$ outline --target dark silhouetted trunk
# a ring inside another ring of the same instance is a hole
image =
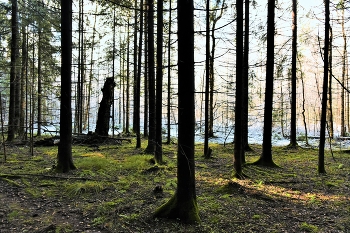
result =
[[[263,148],[261,156],[259,160],[254,163],[254,164],[266,166],[276,166],[272,159],[272,118],[273,104],[273,100],[274,86],[273,88],[274,80],[274,42],[275,24],[274,20],[275,12],[275,0],[268,0],[268,12],[267,35],[267,53],[266,76],[265,101],[264,116],[263,142]]]
[[[235,114],[235,123],[234,140],[235,144],[234,149],[234,161],[235,177],[241,178],[243,177],[242,166],[242,159],[244,152],[243,139],[242,141],[243,133],[243,81],[243,21],[243,0],[236,0],[236,8],[237,16],[236,21],[237,25],[236,30],[236,94],[235,99],[236,97]]]
[[[249,32],[250,34],[249,25],[250,21],[249,20],[249,0],[245,0],[245,7],[244,28],[245,26],[244,35],[244,39],[243,72],[243,104],[242,129],[242,140],[243,147],[245,151],[250,151],[252,150],[249,145],[248,140],[248,132],[249,100]],[[242,153],[242,163],[244,164],[246,161],[245,157],[245,153]]]
[[[163,163],[162,154],[162,96],[163,74],[163,1],[157,1],[157,63],[156,72],[157,70],[156,77],[156,137],[155,158],[156,162],[160,164]]]
[[[18,20],[17,15],[18,7],[17,0],[12,0],[11,26],[12,35],[11,40],[11,59],[10,82],[10,96],[9,111],[8,130],[7,141],[10,141],[14,140],[16,132],[18,128],[16,124],[16,83],[18,82],[17,78],[17,69],[16,71],[17,64],[17,60],[19,56],[18,45]]]
[[[175,193],[171,199],[157,210],[154,215],[156,217],[179,219],[183,222],[190,223],[199,222],[199,217],[197,203],[196,199],[195,182],[194,142],[195,122],[195,110],[194,93],[195,89],[194,62],[194,35],[193,12],[193,0],[186,1],[178,1],[178,62],[178,95],[178,140],[177,163],[177,188]]]
[[[135,89],[136,93],[135,98],[136,96],[135,102],[134,100],[136,111],[135,109],[134,115],[135,113],[135,123],[134,121],[135,126],[134,128],[136,135],[136,148],[141,148],[141,143],[140,122],[140,102],[141,82],[141,67],[142,51],[143,31],[143,13],[144,15],[143,6],[143,0],[141,0],[140,5],[140,10],[141,8],[140,15],[140,34],[139,38],[138,57],[138,67],[136,83],[136,87]]]
[[[205,68],[206,72],[205,79],[205,95],[204,106],[205,110],[204,117],[204,157],[206,158],[210,158],[211,156],[210,150],[208,145],[209,139],[209,93],[210,73],[210,8],[210,0],[207,0],[206,3],[206,61]]]
[[[328,62],[329,48],[329,32],[330,28],[329,7],[329,0],[324,0],[325,6],[325,34],[324,41],[325,39],[324,46],[324,75],[323,86],[322,101],[322,105],[320,127],[320,134],[319,153],[318,168],[318,172],[321,174],[326,173],[325,168],[324,158],[325,136],[326,130],[327,108],[327,101],[328,79],[328,70],[329,66]]]
[[[113,100],[113,94],[115,85],[116,85],[113,79],[114,78],[107,78],[102,89],[103,96],[98,110],[98,117],[96,125],[95,133],[98,135],[104,136],[108,136],[110,117],[111,119],[111,108]]]
[[[155,76],[154,65],[155,67],[154,60],[154,0],[148,0],[148,34],[148,74],[149,106],[149,130],[148,143],[147,147],[145,151],[147,153],[153,154],[155,151],[155,138],[156,134],[155,129],[156,125],[155,118],[155,110],[156,112],[155,105]]]
[[[58,153],[57,172],[68,172],[77,168],[73,165],[72,152],[72,122],[71,99],[71,72],[72,50],[72,0],[61,0],[61,50],[62,48],[61,57],[61,96],[60,119],[60,142],[58,148]]]
[[[344,23],[345,25],[345,19],[344,14],[345,8],[343,4],[342,9],[342,16],[341,23],[343,40],[344,42],[343,47],[342,66],[342,82],[345,86],[346,80],[346,75],[347,65],[346,61],[347,53],[347,38]],[[345,90],[343,87],[341,90],[341,136],[345,137],[346,136],[346,132],[345,113]]]
[[[330,27],[329,22],[329,0],[324,0],[325,6],[325,25],[324,48],[324,62],[323,73],[324,71],[323,77],[323,81],[322,104],[321,116],[320,137],[320,143],[318,153],[318,173],[322,174],[327,172],[326,171],[324,161],[324,148],[326,140],[326,132],[327,110],[327,102],[328,80],[328,67],[329,39],[329,31]]]
[[[296,133],[296,91],[297,77],[296,75],[297,71],[296,67],[297,57],[297,0],[293,0],[292,15],[292,67],[291,71],[292,75],[291,80],[292,85],[291,102],[291,116],[290,141],[290,145],[293,149],[297,146]]]

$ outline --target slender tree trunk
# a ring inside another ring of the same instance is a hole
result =
[[[155,158],[156,162],[160,164],[163,163],[162,152],[162,96],[163,74],[163,1],[157,1],[157,51],[156,84],[156,139]]]
[[[296,132],[296,93],[297,77],[296,75],[297,71],[296,67],[297,55],[297,0],[293,0],[292,15],[292,35],[293,33],[292,40],[292,67],[291,71],[292,77],[291,76],[292,86],[292,90],[291,95],[292,93],[291,102],[291,116],[290,141],[290,145],[293,149],[297,147]]]
[[[237,16],[236,20],[237,24],[236,31],[236,94],[235,117],[235,128],[234,139],[235,143],[234,150],[234,162],[235,176],[239,178],[243,178],[242,165],[242,159],[244,152],[243,139],[242,141],[243,133],[243,73],[243,0],[236,0],[236,8]]]
[[[167,72],[168,70],[167,83],[168,81],[167,89],[168,87],[167,94],[167,142],[165,143],[170,144],[171,142],[171,38],[172,18],[172,10],[171,8],[172,4],[172,0],[169,0],[169,16],[168,39],[168,55],[167,53],[168,59],[168,67]]]
[[[208,144],[210,131],[209,122],[209,95],[210,75],[210,8],[210,0],[206,0],[206,62],[205,67],[206,65],[205,72],[205,98],[204,103],[205,107],[204,120],[205,121],[204,126],[205,135],[204,136],[204,157],[206,158],[210,158],[211,156],[210,150]]]
[[[16,126],[16,121],[15,116],[16,112],[15,108],[16,102],[16,90],[17,74],[16,70],[18,53],[18,22],[17,13],[18,9],[17,0],[12,0],[11,27],[12,34],[11,41],[11,59],[10,82],[10,96],[9,111],[8,130],[7,141],[13,141],[15,137],[17,127]]]
[[[272,139],[271,141],[272,133],[272,122],[273,100],[273,95],[274,87],[273,89],[274,79],[274,42],[275,24],[274,20],[275,10],[275,0],[268,0],[268,12],[267,35],[267,53],[266,76],[265,101],[264,116],[263,142],[263,149],[262,154],[259,160],[255,162],[255,164],[267,166],[276,166],[272,159]]]
[[[329,136],[332,140],[334,135],[333,116],[333,109],[332,86],[332,78],[333,74],[332,59],[333,54],[332,56],[333,36],[332,29],[330,26],[329,48],[329,59],[328,63],[329,67],[329,75],[328,82],[329,80],[328,89],[328,106],[327,110],[328,118],[328,126]]]
[[[145,55],[145,59],[144,64],[145,62],[144,73],[145,78],[144,81],[144,89],[145,95],[144,99],[145,103],[143,115],[143,135],[146,139],[148,136],[148,108],[149,104],[148,99],[149,101],[148,94],[148,49],[148,32],[147,28],[148,28],[147,20],[146,20],[148,17],[148,9],[145,9],[145,34],[144,32],[145,40],[145,49],[144,53]],[[145,7],[149,7],[148,6],[147,0],[145,0]]]
[[[329,54],[329,32],[330,28],[329,9],[329,0],[324,0],[325,6],[325,36],[324,41],[325,39],[324,50],[324,75],[323,86],[322,101],[322,105],[320,127],[320,140],[319,147],[318,168],[318,172],[321,174],[326,173],[325,168],[324,158],[325,136],[326,127],[327,111],[327,102],[328,80],[328,70],[329,66],[328,62]]]
[[[138,50],[139,48],[138,55],[138,68],[137,72],[136,89],[135,88],[136,93],[135,98],[136,96],[135,103],[135,109],[136,109],[134,113],[135,115],[135,120],[134,125],[135,123],[134,131],[135,129],[137,137],[136,144],[136,148],[141,148],[141,142],[140,121],[140,107],[141,79],[141,71],[142,67],[141,65],[142,55],[142,51],[143,31],[143,22],[144,24],[143,16],[144,12],[143,9],[144,5],[143,0],[141,0],[140,3],[140,30],[139,43]]]
[[[27,81],[26,83],[27,72],[28,62],[27,64],[28,59],[28,55],[27,44],[28,37],[26,27],[23,23],[22,25],[22,57],[21,76],[21,80],[20,91],[21,95],[20,106],[20,129],[19,133],[21,138],[25,140],[27,139],[26,130],[27,125],[25,120],[26,114],[26,97],[27,93],[26,91]]]
[[[113,6],[113,27],[112,32],[113,30],[113,38],[112,63],[112,77],[115,82],[115,60],[116,42],[116,34],[115,30],[116,26],[116,18],[115,14],[116,14],[115,6]],[[111,115],[112,121],[112,137],[114,137],[115,133],[115,103],[114,92],[113,90],[112,105],[112,117]]]
[[[73,165],[72,152],[72,123],[71,100],[71,72],[72,50],[72,0],[61,0],[61,46],[62,50],[61,55],[61,96],[60,119],[60,143],[58,147],[58,159],[56,171],[60,172],[68,172],[77,168]]]
[[[134,106],[135,106],[133,110],[133,132],[137,134],[138,130],[137,131],[137,127],[139,127],[137,122],[139,117],[139,114],[137,114],[137,111],[139,111],[139,107],[135,107],[140,104],[135,103],[140,99],[136,96],[137,94],[137,90],[138,70],[137,61],[138,63],[138,58],[137,53],[138,55],[138,22],[137,24],[138,16],[138,12],[137,8],[138,8],[137,4],[138,0],[134,0],[134,9],[135,7],[134,14],[134,37],[133,44],[134,42],[133,63],[133,72],[134,76],[133,89],[133,94]]]
[[[90,119],[89,114],[90,112],[91,102],[92,86],[93,74],[94,54],[95,42],[96,28],[96,24],[97,14],[95,14],[94,19],[92,39],[92,42],[90,58],[90,70],[89,75],[88,92],[86,108],[86,113],[88,113],[84,116],[86,116],[85,122],[87,122],[87,128],[90,129]],[[96,6],[95,13],[97,13],[98,7],[97,3]]]
[[[346,7],[342,6],[342,19],[341,23],[343,39],[344,42],[343,47],[342,67],[342,82],[345,86],[346,80],[346,72],[347,66],[346,62],[347,52],[347,38],[344,24],[345,20],[344,14],[345,8]],[[345,113],[345,91],[343,87],[341,90],[341,136],[345,137],[346,136],[346,132]]]
[[[42,54],[42,47],[41,43],[42,31],[41,27],[39,25],[38,34],[38,66],[37,73],[38,77],[37,78],[37,136],[41,136],[42,115],[42,94],[43,96],[42,89],[42,81],[41,68],[42,58],[41,60]]]
[[[148,136],[148,121],[149,111],[148,113],[149,107],[149,97],[148,86],[149,82],[148,77],[148,0],[145,0],[145,7],[146,9],[144,10],[145,16],[145,21],[144,19],[145,24],[144,29],[145,29],[144,38],[145,41],[144,46],[144,65],[145,63],[144,68],[144,135],[143,135],[146,139]]]
[[[250,22],[249,17],[249,8],[250,8],[249,4],[250,4],[249,0],[245,0],[245,11],[244,24],[245,22],[244,40],[243,71],[243,115],[242,122],[243,126],[242,131],[243,136],[242,137],[243,142],[242,143],[245,151],[250,151],[252,150],[250,146],[249,147],[248,136],[248,124],[249,118],[248,120],[249,112],[249,42],[249,32],[250,34],[249,26]],[[242,163],[244,164],[246,161],[245,157],[245,153],[242,153]]]
[[[125,115],[126,113],[125,120],[125,132],[126,134],[130,134],[130,130],[129,132],[130,126],[130,33],[130,24],[128,19],[128,23],[127,32],[128,32],[127,37],[127,49],[126,53],[127,59],[126,63],[127,68],[126,75],[126,98],[125,109],[126,107]]]
[[[194,88],[195,81],[194,72],[194,36],[193,13],[193,0],[186,1],[178,1],[178,61],[182,61],[178,63],[178,99],[179,97],[178,120],[178,133],[177,182],[177,188],[173,197],[156,211],[154,217],[162,217],[166,218],[179,219],[183,222],[192,223],[200,221],[198,211],[195,187],[195,173],[194,150],[195,113]]]
[[[306,118],[305,113],[306,109],[305,108],[305,87],[303,74],[301,64],[299,61],[300,69],[300,77],[302,84],[302,113],[304,126],[305,134],[305,141],[306,145],[309,145],[308,140],[308,131]]]
[[[155,138],[156,134],[155,129],[156,124],[155,119],[155,88],[154,55],[154,0],[148,0],[148,41],[148,79],[149,83],[148,87],[149,91],[149,131],[148,144],[146,149],[146,153],[154,154],[155,150]]]

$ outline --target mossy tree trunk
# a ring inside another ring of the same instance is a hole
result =
[[[193,5],[193,0],[187,1],[178,1],[178,58],[179,62],[178,69],[178,132],[177,183],[177,189],[173,197],[166,203],[156,210],[154,217],[159,217],[175,219],[179,219],[183,222],[188,223],[194,223],[200,221],[198,213],[197,200],[196,202],[195,179],[194,150],[195,111],[194,96],[194,44]]]

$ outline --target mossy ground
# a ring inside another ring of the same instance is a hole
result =
[[[317,175],[317,159],[318,151],[313,149],[290,149],[282,147],[273,147],[273,159],[279,168],[271,168],[256,166],[244,166],[244,172],[249,178],[243,180],[233,179],[233,145],[209,145],[213,150],[212,159],[203,159],[203,147],[199,143],[196,147],[196,171],[197,201],[201,222],[193,225],[183,224],[176,220],[152,219],[155,210],[171,198],[176,188],[176,145],[163,145],[165,164],[155,165],[151,155],[143,154],[143,149],[135,149],[135,140],[130,143],[125,142],[121,145],[101,145],[97,147],[73,146],[73,159],[77,169],[67,174],[55,174],[53,167],[56,163],[57,147],[34,147],[35,156],[30,156],[28,147],[7,146],[7,163],[0,163],[0,232],[350,232],[350,155],[344,151],[335,151],[333,159],[329,151],[326,155],[326,175]],[[252,145],[253,151],[248,153],[246,157],[248,163],[256,162],[261,152],[261,146]],[[144,141],[143,148],[148,144]]]

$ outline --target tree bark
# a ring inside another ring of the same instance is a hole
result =
[[[243,139],[242,141],[243,133],[243,73],[243,0],[236,0],[236,10],[237,14],[236,23],[237,23],[236,30],[236,93],[235,120],[234,143],[235,141],[234,152],[234,163],[235,177],[239,178],[243,178],[242,165],[242,159],[244,152]]]
[[[61,96],[60,119],[60,143],[58,147],[58,160],[56,170],[59,172],[68,172],[71,170],[77,169],[73,163],[72,154],[72,122],[71,99],[71,72],[72,50],[72,0],[61,0],[61,46],[62,52],[61,63]]]
[[[245,0],[245,10],[244,25],[245,23],[244,39],[243,68],[243,96],[244,94],[243,101],[243,120],[242,125],[243,123],[242,134],[243,134],[242,138],[243,142],[242,143],[245,151],[250,151],[252,150],[249,145],[248,139],[248,135],[249,129],[248,131],[249,111],[249,42],[249,32],[250,34],[249,25],[250,21],[249,20],[249,0]],[[245,153],[243,153],[242,156],[242,163],[244,164],[246,161],[245,157]]]
[[[343,47],[342,67],[342,82],[345,86],[346,75],[347,63],[346,65],[347,49],[347,38],[344,23],[345,25],[345,19],[344,15],[345,7],[346,6],[342,5],[342,19],[341,23],[343,39],[344,42]],[[346,136],[346,132],[345,113],[345,92],[344,88],[342,88],[341,93],[341,136],[345,137]]]
[[[141,148],[141,143],[140,122],[140,100],[141,80],[141,66],[142,52],[143,32],[143,22],[144,24],[143,16],[144,12],[143,9],[144,5],[143,0],[141,0],[140,3],[140,10],[141,8],[140,15],[140,29],[139,44],[138,51],[139,49],[138,56],[138,68],[137,73],[136,86],[135,90],[136,92],[135,107],[136,109],[134,113],[135,115],[135,123],[134,121],[135,126],[134,128],[136,135],[136,148]]]
[[[274,42],[275,24],[274,20],[275,14],[275,0],[268,0],[268,11],[267,34],[267,53],[266,76],[265,101],[264,116],[263,142],[263,150],[259,160],[254,163],[255,165],[271,166],[273,167],[277,165],[273,162],[272,155],[272,120],[273,102],[273,98],[274,86],[273,88],[274,80]]]
[[[105,82],[102,90],[103,94],[102,100],[101,100],[98,112],[98,117],[96,125],[95,133],[98,135],[103,136],[108,136],[110,117],[111,119],[111,107],[113,100],[113,94],[115,85],[116,85],[113,79],[114,78],[107,78]]]
[[[157,51],[156,84],[156,133],[155,159],[157,163],[161,164],[163,163],[162,152],[162,96],[163,74],[163,1],[158,0],[157,3]]]
[[[186,1],[178,1],[178,62],[178,96],[179,100],[178,117],[178,130],[177,173],[177,188],[173,197],[156,211],[154,217],[162,217],[166,218],[179,219],[183,222],[192,223],[200,221],[196,199],[195,184],[194,142],[195,121],[194,86],[195,81],[194,72],[194,36],[193,13],[193,0]]]
[[[324,158],[325,136],[326,127],[327,111],[327,101],[328,79],[328,70],[329,66],[328,62],[329,44],[329,32],[330,28],[329,7],[329,0],[324,0],[325,6],[325,36],[324,41],[325,39],[324,46],[324,78],[323,83],[322,104],[321,116],[320,127],[320,141],[319,146],[318,167],[318,171],[321,175],[322,174],[326,173],[325,168]]]
[[[206,0],[206,62],[205,67],[206,65],[205,72],[205,98],[204,103],[205,107],[204,114],[204,155],[205,158],[209,158],[212,156],[211,155],[208,144],[209,144],[209,93],[210,73],[210,8],[210,0]]]
[[[327,110],[328,120],[328,126],[329,138],[333,139],[334,134],[333,117],[333,107],[332,88],[332,79],[333,73],[332,58],[333,36],[332,29],[330,26],[329,31],[330,29],[329,42],[329,58],[328,63],[329,71],[328,69],[329,75],[328,82],[329,80],[328,89],[328,106]]]
[[[155,153],[155,138],[156,134],[155,129],[156,125],[155,118],[155,110],[156,112],[155,105],[155,76],[154,65],[155,67],[154,60],[154,0],[148,0],[148,37],[148,74],[149,106],[149,129],[148,144],[145,152],[151,154]]]
[[[17,127],[16,126],[16,118],[15,120],[16,114],[16,91],[17,73],[16,68],[17,64],[18,52],[18,20],[17,15],[18,7],[17,0],[12,0],[11,26],[12,33],[11,42],[11,59],[10,82],[10,96],[9,111],[8,130],[7,141],[13,141],[15,137]]]
[[[297,55],[297,0],[293,0],[292,15],[292,66],[291,71],[292,75],[291,80],[292,84],[291,101],[291,114],[290,143],[290,147],[295,148],[297,147],[296,132],[296,87],[297,81],[296,83],[297,77],[296,75],[297,71],[296,67]]]

